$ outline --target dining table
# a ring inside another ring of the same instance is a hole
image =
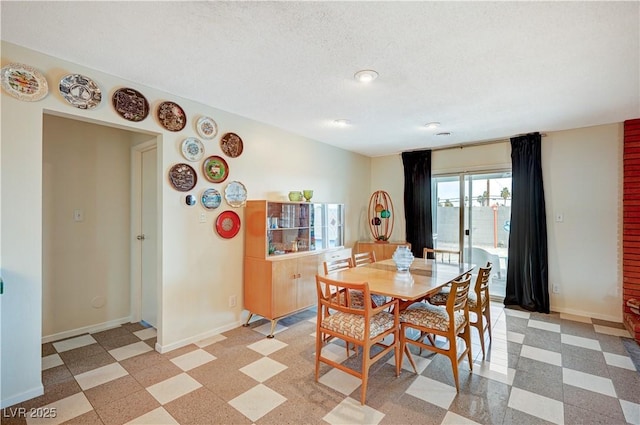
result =
[[[443,287],[474,269],[475,264],[463,263],[452,264],[439,262],[431,259],[415,258],[408,271],[397,271],[395,264],[392,259],[378,261],[361,267],[353,267],[329,273],[327,277],[335,280],[355,283],[360,282],[367,282],[371,293],[385,296],[400,300],[400,309],[403,310],[411,304],[436,293]]]

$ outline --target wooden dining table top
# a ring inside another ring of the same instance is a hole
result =
[[[445,285],[473,269],[475,265],[466,263],[458,264],[443,263],[428,259],[416,258],[408,272],[397,272],[393,260],[384,260],[360,267],[354,267],[329,273],[327,277],[335,280],[358,283],[367,282],[371,293],[377,294],[409,301],[415,301],[436,293]],[[393,266],[388,268],[390,261]]]

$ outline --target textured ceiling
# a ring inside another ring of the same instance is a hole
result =
[[[370,156],[396,153],[402,151],[499,139],[534,131],[546,132],[611,123],[640,117],[640,2],[127,2],[1,2],[1,39],[284,129],[293,133]],[[360,69],[375,69],[381,76],[369,85],[358,84],[352,77]],[[352,121],[350,126],[338,129],[332,121],[343,118]],[[425,129],[425,122],[442,122],[437,130]],[[435,136],[436,132],[450,132],[451,136]]]

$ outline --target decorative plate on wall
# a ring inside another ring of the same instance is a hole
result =
[[[134,89],[130,88],[122,88],[115,91],[112,97],[112,104],[117,113],[122,117],[130,121],[137,122],[144,120],[148,116],[149,110],[149,105],[147,100],[141,93]]]
[[[184,140],[181,147],[183,156],[189,161],[198,161],[203,158],[204,152],[204,146],[200,140],[194,137],[189,137]]]
[[[245,205],[247,198],[247,191],[245,187],[241,182],[237,181],[231,181],[226,187],[224,193],[225,199],[228,204],[232,207],[241,207]]]
[[[174,102],[167,101],[162,103],[158,106],[157,113],[158,119],[164,128],[170,131],[180,131],[186,126],[187,118],[182,108]]]
[[[228,210],[223,212],[216,218],[216,230],[219,235],[224,238],[233,238],[239,232],[240,228],[240,218],[234,211]]]
[[[61,94],[67,102],[76,107],[82,109],[94,109],[101,101],[101,91],[97,84],[94,81],[87,77],[79,74],[70,74],[61,79],[59,86],[59,90]]]
[[[207,209],[214,209],[220,206],[222,198],[220,192],[214,188],[209,188],[204,191],[201,198],[202,205]]]
[[[48,85],[45,77],[36,69],[27,65],[16,63],[12,63],[7,65],[0,70],[0,79],[4,90],[13,97],[25,101],[37,101],[45,97],[48,92]]]
[[[204,161],[203,166],[203,171],[206,179],[214,183],[220,183],[224,181],[228,176],[229,169],[227,163],[222,157],[218,156],[210,156]]]
[[[227,133],[220,139],[220,145],[223,152],[228,156],[232,158],[236,158],[242,153],[243,149],[243,143],[241,138],[237,134],[233,133]]]
[[[217,134],[218,130],[216,122],[212,118],[202,116],[204,117],[199,118],[196,124],[196,129],[198,133],[202,138],[207,139],[213,139]]]
[[[169,172],[169,179],[172,185],[176,190],[184,192],[188,191],[194,188],[197,182],[197,175],[194,169],[189,165],[184,163],[180,163],[174,165]]]

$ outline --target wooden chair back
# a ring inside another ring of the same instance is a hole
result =
[[[423,248],[423,259],[432,259],[436,260],[440,259],[444,264],[445,260],[449,263],[459,263],[461,258],[461,251],[457,250],[451,250],[428,248]]]
[[[353,262],[351,257],[347,257],[323,262],[324,270],[325,275],[331,272],[335,271],[344,270],[353,267]]]
[[[354,267],[357,267],[363,266],[376,262],[376,257],[374,251],[368,251],[370,252],[354,253],[352,257]]]
[[[447,301],[446,308],[449,314],[450,320],[453,322],[454,312],[467,309],[468,300],[468,296],[471,286],[471,273],[467,273],[451,283],[451,290]]]
[[[321,276],[316,277],[319,307],[326,307],[327,311],[333,310],[365,317],[365,326],[368,326],[372,308],[370,303],[367,303],[363,306],[356,307],[352,305],[351,293],[357,291],[362,292],[365,296],[370,297],[369,287],[367,282],[358,283],[338,281]]]

